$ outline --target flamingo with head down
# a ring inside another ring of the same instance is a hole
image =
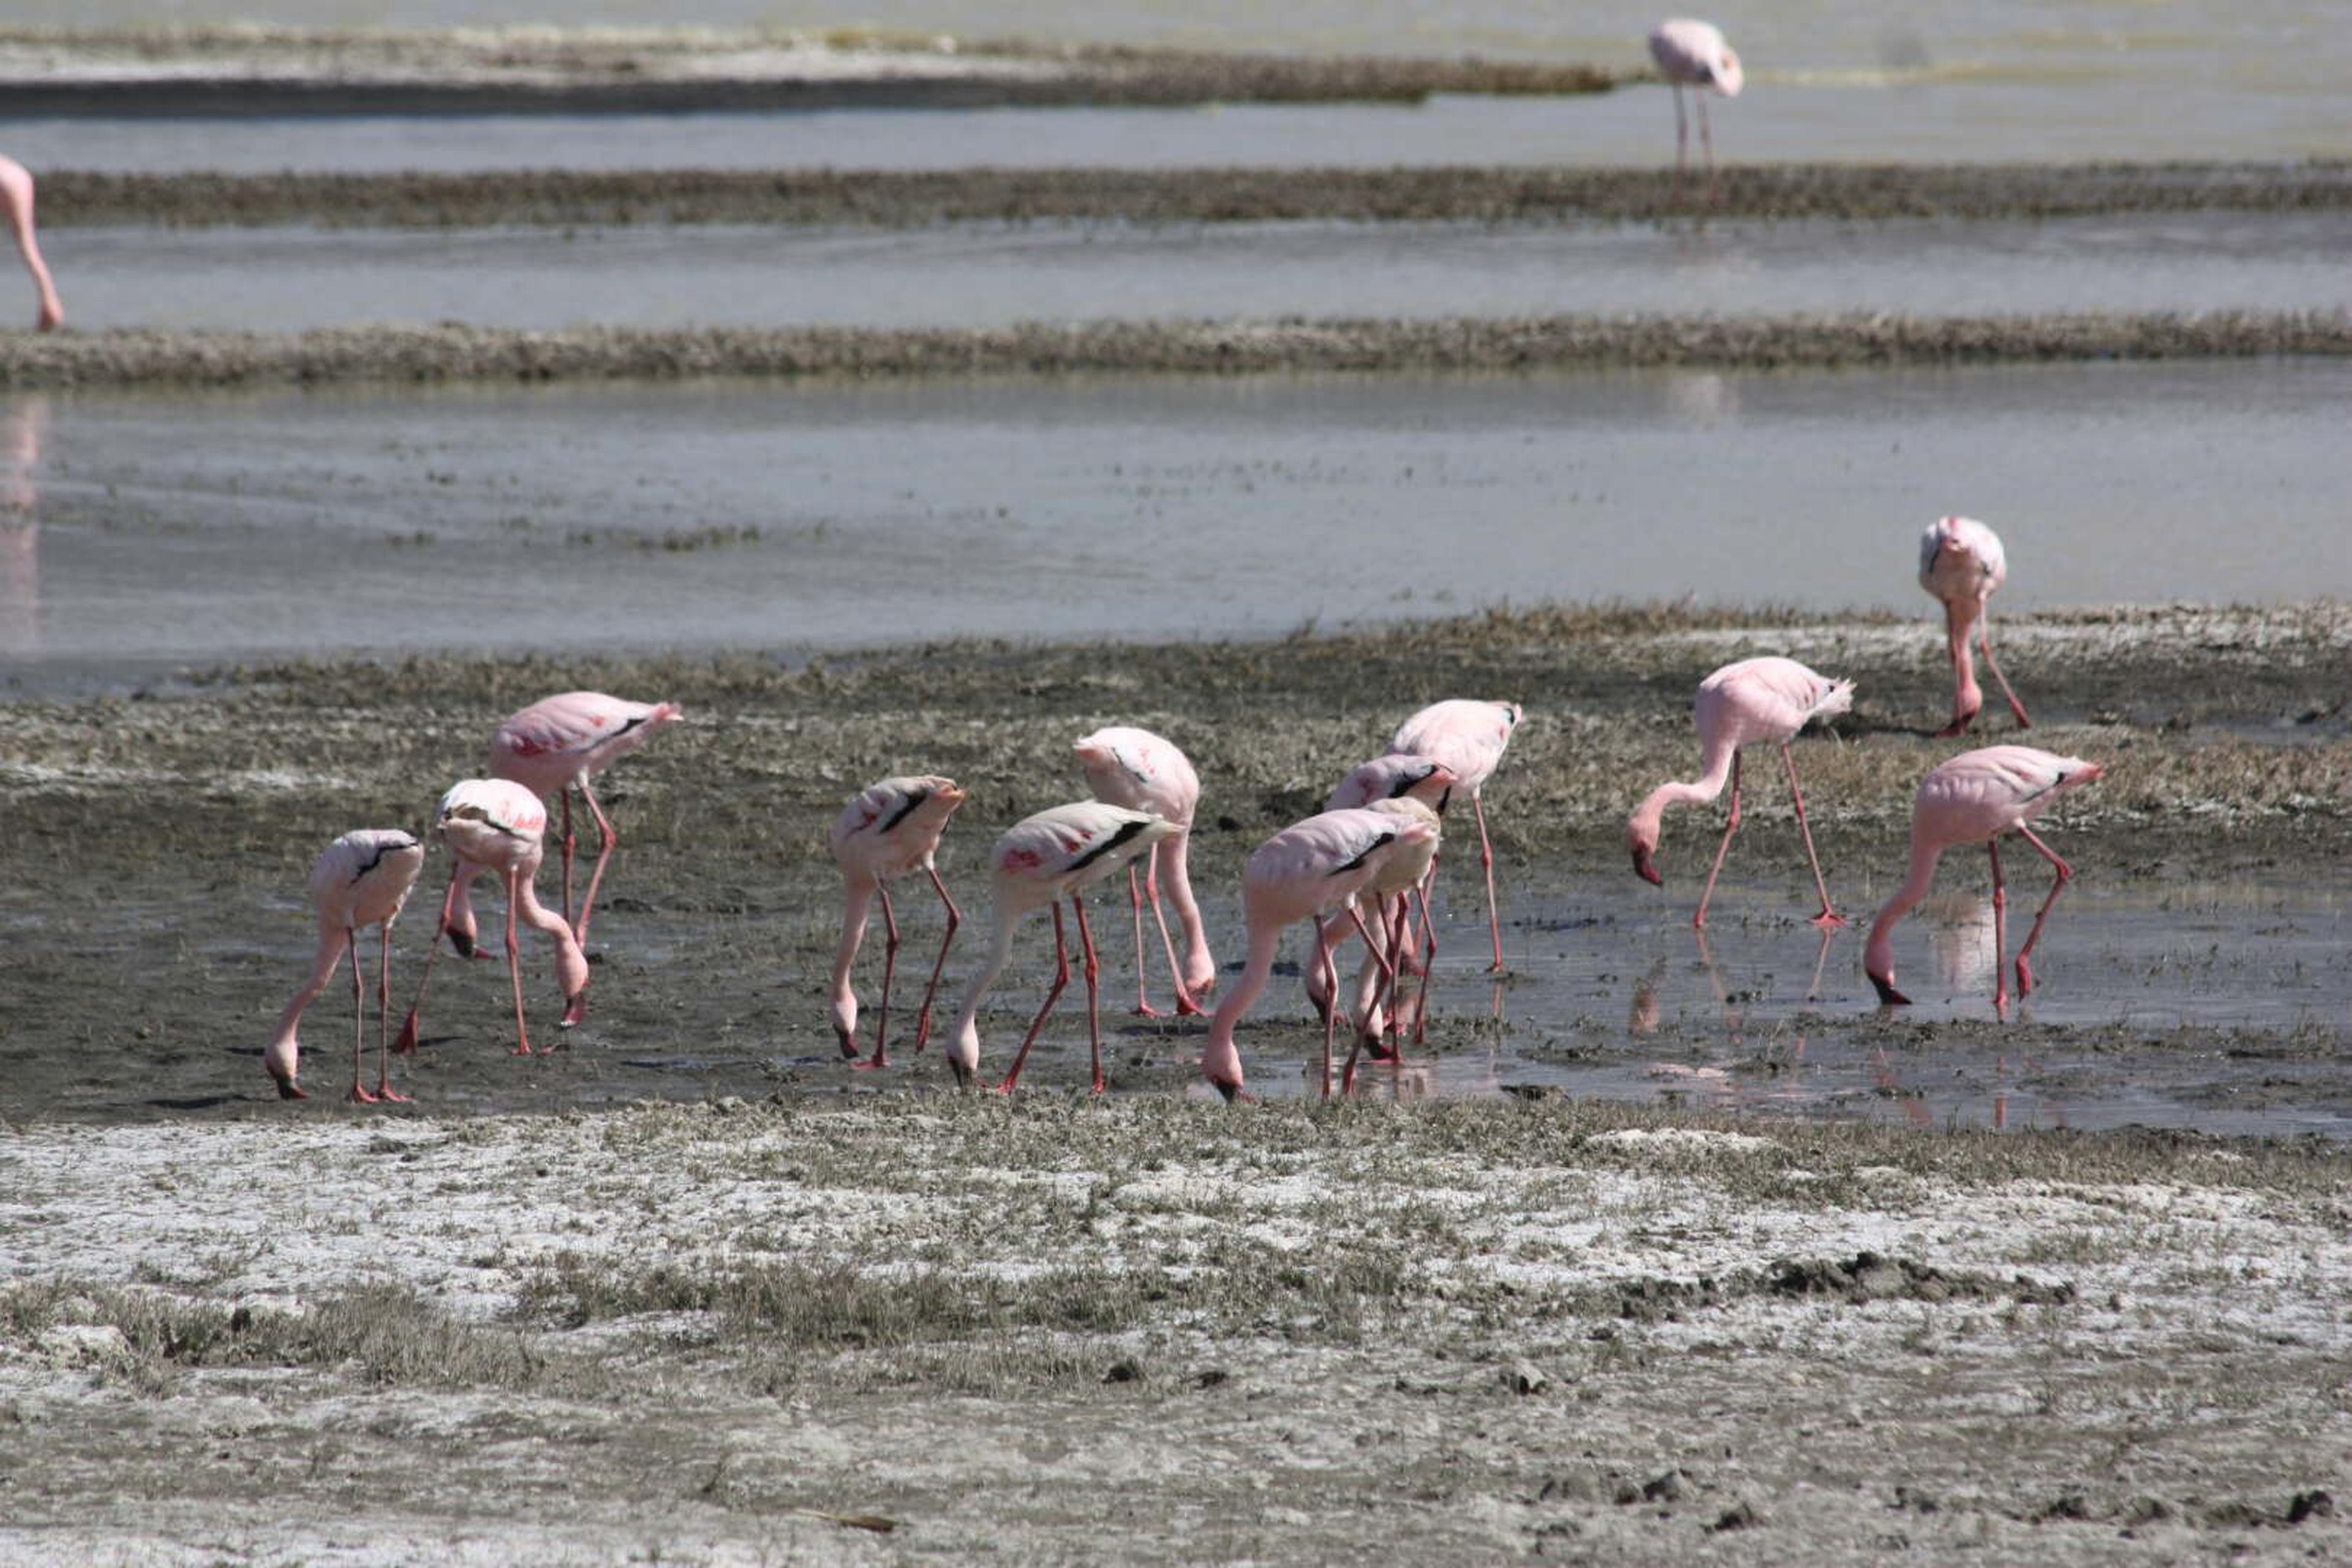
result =
[[[928,1041],[932,1005],[945,961],[961,919],[936,868],[933,857],[949,819],[968,796],[954,781],[940,775],[892,777],[880,781],[850,800],[833,826],[828,839],[845,882],[844,927],[832,974],[832,1021],[843,1056],[863,1069],[887,1068],[887,1028],[889,994],[900,938],[887,888],[888,881],[919,868],[928,876],[946,910],[946,930],[918,1018],[914,1049],[919,1054]],[[885,967],[872,1057],[860,1060],[856,1037],[859,1006],[849,977],[866,927],[868,904],[878,897],[886,928]]]
[[[1943,739],[1964,733],[1981,708],[1981,691],[1975,678],[1969,647],[1969,632],[1975,631],[1987,665],[2000,687],[2021,731],[2032,728],[2030,719],[1995,662],[1989,633],[1989,599],[2006,580],[2005,552],[1999,536],[1984,523],[1964,517],[1946,516],[1927,528],[1920,542],[1918,582],[1945,605],[1948,650],[1955,679],[1954,717],[1937,735]]]
[[[404,1102],[410,1098],[391,1089],[388,1079],[388,978],[392,928],[414,886],[424,860],[424,847],[410,832],[394,829],[361,829],[338,837],[317,857],[310,875],[309,890],[318,923],[318,945],[311,975],[281,1013],[276,1034],[264,1051],[264,1063],[282,1099],[308,1098],[297,1083],[299,1059],[299,1023],[304,1011],[323,991],[347,952],[352,965],[354,1016],[353,1079],[348,1098],[360,1103]],[[362,1083],[363,1031],[362,966],[356,946],[357,932],[372,926],[379,928],[381,945],[376,991],[379,1012],[379,1084],[371,1091]]]

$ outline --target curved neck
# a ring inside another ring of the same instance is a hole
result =
[[[1867,940],[1864,957],[1866,971],[1883,976],[1890,972],[1891,938],[1894,926],[1925,898],[1929,889],[1943,850],[1942,847],[1920,839],[1915,833],[1907,879],[1876,915]]]
[[[1157,847],[1161,870],[1184,933],[1187,974],[1204,973],[1213,975],[1214,968],[1202,918],[1189,881],[1188,864],[1189,831],[1170,838]]]
[[[1708,803],[1717,798],[1730,777],[1738,745],[1727,734],[1705,737],[1702,756],[1702,775],[1694,781],[1664,783],[1650,794],[1637,809],[1632,820],[1634,826],[1647,826],[1654,833],[1668,805]]]
[[[850,978],[855,960],[860,947],[867,921],[868,907],[875,886],[869,882],[852,882],[846,889],[843,930],[832,971],[833,994],[836,1001],[855,998]]]
[[[1006,919],[999,910],[995,917],[993,939],[990,953],[982,967],[969,982],[954,1031],[959,1035],[974,1026],[979,1006],[986,993],[1007,963],[1018,918]]]
[[[1266,988],[1279,945],[1282,926],[1253,921],[1249,930],[1248,951],[1244,972],[1216,1007],[1202,1049],[1202,1071],[1214,1081],[1238,1081],[1241,1076],[1238,1050],[1234,1038],[1236,1023]]]

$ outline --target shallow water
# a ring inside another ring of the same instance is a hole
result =
[[[2341,309],[2352,304],[2352,216],[2210,213],[2023,222],[1713,223],[1701,226],[1278,224],[1158,227],[1113,224],[843,231],[725,226],[560,231],[59,230],[47,245],[53,264],[72,279],[77,325],[291,330],[327,325],[459,321],[507,327],[750,325],[989,326],[1039,320],[1284,315],[1396,317],[1633,312],[1774,313],[1873,309],[1927,314],[2038,312],[2088,310]]]
[[[2352,594],[2342,499],[2352,490],[2352,364],[2249,362],[1858,373],[1027,380],[882,385],[744,384],[224,396],[16,396],[0,408],[0,646],[18,689],[109,683],[163,663],[369,649],[837,647],[954,636],[1265,636],[1321,623],[1423,615],[1499,601],[1624,597],[1929,609],[1912,584],[1917,531],[1939,513],[1965,510],[2004,532],[2012,572],[2000,605],[2196,600],[2242,603]]]

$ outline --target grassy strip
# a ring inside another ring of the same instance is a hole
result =
[[[1068,326],[1035,322],[981,330],[813,328],[677,330],[579,329],[551,331],[457,326],[333,328],[294,333],[121,330],[88,335],[0,335],[0,386],[15,388],[306,386],[350,383],[551,382],[736,376],[858,379],[1079,374],[1448,373],[1659,368],[1810,369],[2352,353],[2352,316],[2339,311],[2212,311],[1936,317],[1872,314],[1691,320],[1666,316],[1237,321],[1104,321]]]

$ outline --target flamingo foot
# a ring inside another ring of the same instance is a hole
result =
[[[418,1015],[413,1008],[405,1019],[402,1031],[391,1048],[394,1052],[404,1054],[415,1053],[418,1045]]]
[[[1845,918],[1826,906],[1816,916],[1811,917],[1809,922],[1824,931],[1844,927],[1851,922]]]
[[[861,1059],[852,1058],[848,1064],[854,1071],[887,1069],[890,1065],[886,1052],[878,1047],[873,1057]]]
[[[1092,1079],[1091,1090],[1092,1095],[1100,1096],[1106,1094],[1108,1088],[1107,1080],[1102,1075],[1097,1074]]]
[[[365,1104],[378,1103],[379,1096],[360,1083],[355,1081],[345,1098],[351,1102]]]
[[[390,1103],[413,1103],[413,1097],[394,1090],[387,1082],[380,1082],[375,1092],[375,1098],[382,1102]]]
[[[1138,1004],[1131,1011],[1130,1016],[1156,1020],[1168,1016],[1150,1005],[1148,1001],[1139,1000]]]
[[[291,1078],[274,1079],[278,1095],[283,1100],[303,1100],[309,1098]]]
[[[1483,973],[1492,976],[1501,976],[1509,973],[1505,963],[1498,960],[1490,963]]]
[[[995,1093],[1009,1097],[1016,1090],[1017,1080],[1010,1077],[993,1086]]]
[[[1180,1017],[1206,1016],[1206,1011],[1192,995],[1180,994],[1175,1014]]]
[[[1965,734],[1977,714],[1973,712],[1955,716],[1945,727],[1935,732],[1934,738],[1941,739],[1957,737]]]
[[[517,1056],[530,1056],[534,1052],[526,1037],[520,1039],[518,1045],[509,1054]]]
[[[2029,961],[2021,956],[2015,963],[2020,1000],[2031,994],[2034,987],[2034,980]]]
[[[927,1046],[931,1026],[930,1011],[926,1007],[919,1015],[914,1045],[915,1054],[921,1055]]]

